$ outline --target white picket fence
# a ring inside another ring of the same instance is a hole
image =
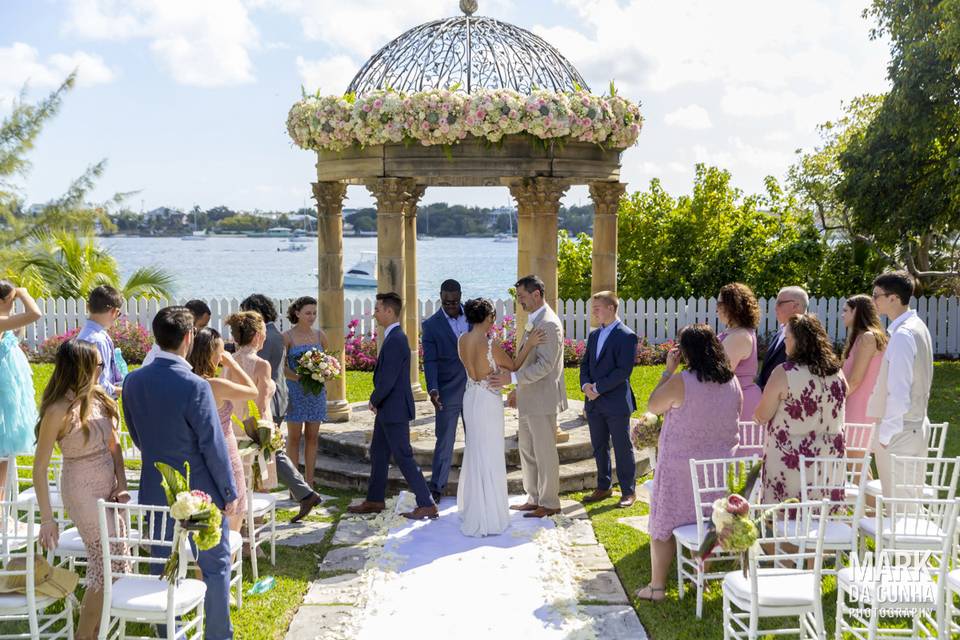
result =
[[[704,322],[719,330],[722,326],[717,319],[715,298],[668,299],[621,300],[620,315],[624,322],[640,335],[655,344],[675,339],[679,330],[691,323]],[[960,356],[960,297],[941,297],[916,298],[911,305],[929,326],[936,355]],[[25,343],[32,349],[48,338],[61,334],[82,325],[85,314],[84,300],[64,299],[42,299],[37,301],[44,313],[43,318],[25,330]],[[590,331],[589,301],[568,299],[559,302],[557,311],[564,323],[566,337],[584,340]],[[846,298],[812,298],[808,309],[818,316],[832,338],[839,342],[847,336],[841,314]],[[353,320],[358,320],[357,331],[366,334],[374,329],[373,299],[345,299],[344,328]],[[169,304],[164,300],[129,299],[123,312],[129,320],[149,328],[158,309]],[[225,317],[239,309],[239,299],[213,299],[207,300],[212,312],[211,326],[223,332]],[[775,298],[759,300],[761,315],[760,334],[769,333],[777,329],[774,312]],[[440,308],[439,300],[419,300],[419,314],[421,319],[428,317]],[[513,313],[514,303],[510,299],[494,301],[498,319]],[[293,299],[274,299],[281,316],[278,321],[282,329],[288,325],[284,312]]]

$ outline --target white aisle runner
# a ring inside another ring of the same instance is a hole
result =
[[[356,609],[351,624],[357,640],[380,640],[391,637],[405,637],[403,631],[417,629],[420,636],[447,638],[520,638],[524,640],[586,638],[595,637],[589,620],[576,612],[575,568],[562,554],[563,534],[550,519],[523,518],[520,512],[512,511],[510,528],[502,535],[474,539],[461,535],[455,498],[445,498],[441,503],[441,515],[438,520],[398,524],[389,530],[381,553],[375,553],[362,573],[367,587],[362,601]],[[407,507],[411,504],[412,495],[404,494],[399,502]]]

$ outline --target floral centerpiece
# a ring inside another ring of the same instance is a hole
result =
[[[161,475],[161,481],[170,510],[171,516],[180,525],[172,547],[171,553],[160,576],[171,582],[177,582],[183,576],[180,569],[182,549],[189,552],[188,540],[191,536],[198,550],[202,551],[211,549],[219,543],[221,538],[222,514],[209,495],[202,491],[190,489],[190,464],[184,463],[186,476],[167,464],[156,461],[155,466]]]
[[[302,353],[297,362],[296,373],[302,386],[307,393],[318,395],[324,390],[325,382],[337,378],[341,375],[340,361],[335,355],[326,353],[321,349],[314,348]]]
[[[757,462],[748,467],[748,461],[727,467],[727,487],[730,494],[714,501],[707,533],[696,555],[701,563],[705,562],[717,547],[727,553],[738,553],[741,557],[741,566],[745,576],[747,570],[746,553],[752,550],[757,543],[759,529],[756,522],[749,517],[750,507],[747,497],[751,494],[760,474],[761,464]]]
[[[631,441],[635,449],[639,450],[647,448],[652,448],[657,447],[663,423],[663,417],[649,412],[643,414],[640,418],[633,422],[630,433]]]

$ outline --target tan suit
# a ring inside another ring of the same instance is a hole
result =
[[[546,335],[545,341],[534,348],[516,373],[516,394],[519,417],[518,436],[524,489],[528,495],[528,502],[549,509],[559,509],[559,463],[555,433],[558,412],[568,408],[563,368],[563,331],[560,318],[546,305],[533,324],[533,328],[544,328]]]

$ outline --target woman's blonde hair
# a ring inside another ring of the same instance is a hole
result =
[[[244,346],[251,343],[257,335],[266,331],[265,323],[261,315],[254,311],[242,311],[231,315],[226,318],[226,323],[230,328],[233,339],[240,346]]]

